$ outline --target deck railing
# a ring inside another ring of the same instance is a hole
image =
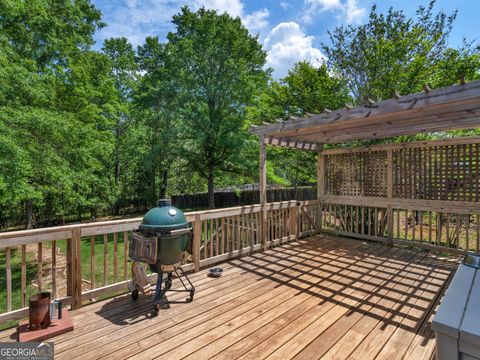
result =
[[[18,319],[27,316],[28,296],[39,291],[50,291],[53,297],[74,308],[78,308],[90,300],[124,291],[130,277],[128,257],[128,233],[137,228],[142,218],[130,219],[71,225],[39,229],[0,233],[0,258],[4,255],[5,261],[0,263],[0,291],[5,295],[0,297],[0,323],[10,320]],[[308,235],[319,230],[320,206],[319,201],[288,202],[268,203],[262,211],[261,205],[256,205],[186,213],[187,219],[193,230],[193,256],[184,259],[184,269],[188,271],[197,271],[201,268],[238,256],[258,251]]]
[[[319,192],[318,197],[322,203],[322,221],[324,230],[341,235],[401,244],[420,246],[447,252],[479,251],[480,245],[480,137],[467,137],[442,140],[371,146],[360,148],[344,148],[321,151],[318,158],[319,180]]]
[[[480,251],[480,218],[479,209],[475,204],[452,201],[448,203],[435,201],[335,196],[325,195],[319,200],[297,202],[291,201],[266,204],[264,208],[258,205],[185,213],[193,232],[193,254],[182,262],[185,271],[194,271],[239,256],[259,251],[322,231],[324,232],[393,244],[420,246],[447,252]],[[39,291],[50,291],[52,296],[75,309],[92,300],[125,292],[130,276],[130,264],[128,260],[128,242],[129,232],[138,228],[141,218],[71,225],[39,229],[0,233],[0,324],[6,321],[26,317],[29,296]],[[155,274],[151,274],[151,281],[155,281]]]

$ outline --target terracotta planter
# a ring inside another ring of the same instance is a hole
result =
[[[47,328],[50,324],[50,293],[46,292],[42,292],[32,296],[29,299],[29,330],[37,330]]]

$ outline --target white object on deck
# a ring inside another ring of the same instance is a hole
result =
[[[432,328],[436,334],[436,354],[437,360],[458,360],[463,359],[476,360],[480,360],[480,269],[462,264],[461,264],[457,270],[453,279],[447,290],[437,313],[432,322]]]

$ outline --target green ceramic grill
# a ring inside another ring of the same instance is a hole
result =
[[[137,231],[132,232],[129,245],[129,258],[134,261],[132,268],[132,289],[132,299],[137,300],[139,292],[145,287],[138,285],[144,284],[145,280],[135,282],[134,268],[138,262],[147,263],[152,271],[158,273],[157,283],[155,291],[154,304],[155,314],[168,303],[165,295],[167,291],[186,291],[191,295],[186,301],[192,301],[195,290],[192,284],[181,267],[181,262],[186,251],[191,254],[192,232],[188,225],[186,217],[182,211],[172,206],[170,199],[160,199],[156,207],[149,210],[145,215]],[[180,280],[185,290],[171,289],[174,272]],[[163,273],[167,274],[163,288]],[[185,286],[188,282],[190,287]]]

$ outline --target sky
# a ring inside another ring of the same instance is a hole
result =
[[[259,39],[267,53],[267,66],[273,68],[273,76],[278,79],[286,76],[288,71],[297,61],[306,60],[317,66],[326,58],[321,50],[322,44],[329,44],[328,32],[343,24],[362,24],[368,20],[368,14],[372,5],[376,3],[378,11],[385,12],[390,7],[403,10],[407,16],[414,16],[419,5],[428,5],[428,0],[417,1],[407,0],[398,1],[388,0],[265,0],[182,0],[178,1],[166,0],[91,0],[103,12],[103,20],[108,25],[95,34],[96,48],[100,48],[105,39],[113,37],[126,37],[134,46],[143,45],[146,36],[158,36],[161,40],[165,40],[167,33],[174,30],[171,19],[174,14],[178,13],[181,7],[186,5],[195,10],[203,6],[221,12],[226,12],[235,17],[239,17],[252,34],[259,34]],[[443,10],[449,14],[458,9],[458,15],[448,44],[453,47],[460,47],[464,38],[480,43],[480,28],[477,15],[480,11],[480,0],[437,0],[436,11]]]

